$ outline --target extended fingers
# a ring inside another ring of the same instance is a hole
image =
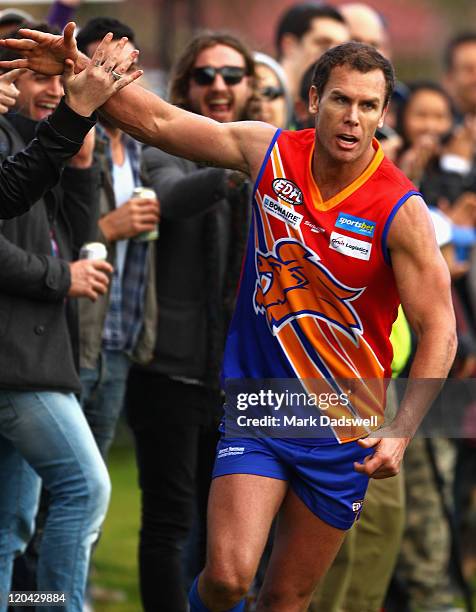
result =
[[[21,68],[28,68],[28,59],[24,58],[22,59],[13,60],[7,61],[0,61],[0,69],[8,70],[12,69]]]
[[[20,51],[32,50],[38,46],[38,42],[32,40],[24,39],[14,39],[8,38],[10,39],[0,39],[0,46],[6,47]]]
[[[123,59],[119,54],[116,67],[114,68],[115,72],[122,75],[126,74],[130,67],[135,63],[136,63],[140,52],[136,49],[131,52]]]
[[[124,37],[116,43],[111,49],[108,53],[103,65],[105,71],[110,72],[115,69],[118,60],[121,56],[122,51],[124,47],[128,40],[128,37]]]
[[[26,28],[22,28],[17,32],[25,39],[29,39],[25,41],[23,40],[17,40],[20,42],[29,42],[34,41],[37,43],[41,43],[50,39],[50,35],[44,32],[41,32],[37,30],[33,30]],[[6,39],[9,41],[14,40],[18,39]]]
[[[65,43],[70,44],[73,42],[76,25],[74,22],[69,22],[65,27],[63,31],[63,35]]]
[[[26,69],[15,69],[7,72],[0,76],[0,83],[2,82],[12,84],[23,74],[26,72]]]
[[[121,78],[121,79],[117,81],[115,85],[116,91],[118,91],[125,87],[142,76],[144,72],[143,70],[138,70],[130,74],[126,75]]]
[[[92,65],[97,67],[102,65],[106,56],[106,52],[109,44],[113,38],[113,34],[109,31],[104,37],[96,49],[91,59]]]

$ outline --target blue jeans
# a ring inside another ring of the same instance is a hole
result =
[[[99,358],[98,364],[95,369],[81,368],[80,377],[82,387],[81,400],[82,408],[102,456],[105,461],[113,440],[118,419],[122,409],[126,387],[128,374],[131,362],[127,355],[119,351],[109,351],[103,350]]]
[[[78,402],[73,394],[54,392],[23,392],[0,390],[0,481],[2,491],[0,497],[0,612],[6,610],[6,595],[10,589],[13,558],[23,552],[33,532],[41,481],[50,495],[50,502],[40,548],[37,573],[37,590],[66,592],[67,604],[64,609],[68,612],[81,612],[87,575],[91,547],[96,538],[107,509],[110,493],[110,481],[104,464]],[[57,612],[58,607],[44,607],[45,611]]]

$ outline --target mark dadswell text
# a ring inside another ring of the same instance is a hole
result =
[[[374,415],[368,418],[342,416],[337,418],[333,418],[326,415],[314,416],[305,417],[305,418],[294,416],[286,416],[280,417],[267,415],[262,417],[248,417],[244,415],[237,416],[236,422],[239,427],[336,427],[379,427],[378,417]]]

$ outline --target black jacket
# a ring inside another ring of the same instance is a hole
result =
[[[245,182],[242,187],[235,189],[228,186],[228,172],[220,168],[203,167],[194,162],[173,156],[152,147],[145,147],[143,151],[145,174],[157,193],[161,207],[160,235],[157,244],[156,276],[158,309],[158,326],[154,360],[146,369],[168,376],[199,381],[212,388],[218,387],[220,370],[227,328],[231,317],[249,225],[249,182]]]
[[[16,209],[28,210],[44,191],[53,186],[36,205],[23,215],[1,223],[0,246],[0,387],[22,390],[50,390],[79,392],[80,386],[76,370],[70,331],[75,335],[74,301],[66,299],[70,284],[69,262],[81,243],[88,239],[91,223],[89,212],[98,189],[99,174],[96,167],[85,170],[66,168],[62,177],[61,186],[57,186],[64,161],[80,149],[82,140],[95,122],[79,116],[62,103],[49,120],[40,124],[38,129],[39,139],[32,146],[29,153],[15,156],[16,161],[8,161],[8,172],[18,175],[16,183],[10,176],[10,184],[18,197]],[[14,153],[24,148],[24,139],[28,139],[34,123],[17,115],[12,122],[0,117],[0,147]],[[53,254],[53,243],[58,247],[59,257]],[[39,144],[45,133],[47,144]],[[40,178],[39,167],[42,163],[43,171]],[[58,152],[62,147],[70,153]],[[37,183],[41,179],[41,189]]]
[[[28,146],[14,155],[4,160],[0,169],[0,218],[7,219],[24,214],[49,189],[58,182],[65,163],[80,150],[84,136],[95,125],[95,119],[81,117],[74,112],[62,101],[56,110],[49,118],[39,124],[36,137]],[[8,143],[0,147],[0,154],[2,158],[9,154]]]

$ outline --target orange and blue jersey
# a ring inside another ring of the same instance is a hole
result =
[[[337,407],[327,413],[333,417],[348,416],[365,418],[376,415],[381,423],[385,400],[385,380],[391,377],[392,348],[389,338],[400,302],[386,242],[392,218],[409,197],[418,193],[412,184],[384,155],[377,141],[373,140],[374,158],[364,172],[352,183],[327,201],[323,200],[312,173],[315,129],[294,132],[278,130],[270,145],[255,185],[253,204],[253,220],[242,273],[236,308],[227,341],[223,371],[224,379],[253,379],[298,378],[304,381],[319,379],[333,391],[343,392],[339,381],[360,380],[359,392],[348,405]],[[331,431],[338,441],[345,442],[361,437],[374,427],[351,430],[335,428]]]

